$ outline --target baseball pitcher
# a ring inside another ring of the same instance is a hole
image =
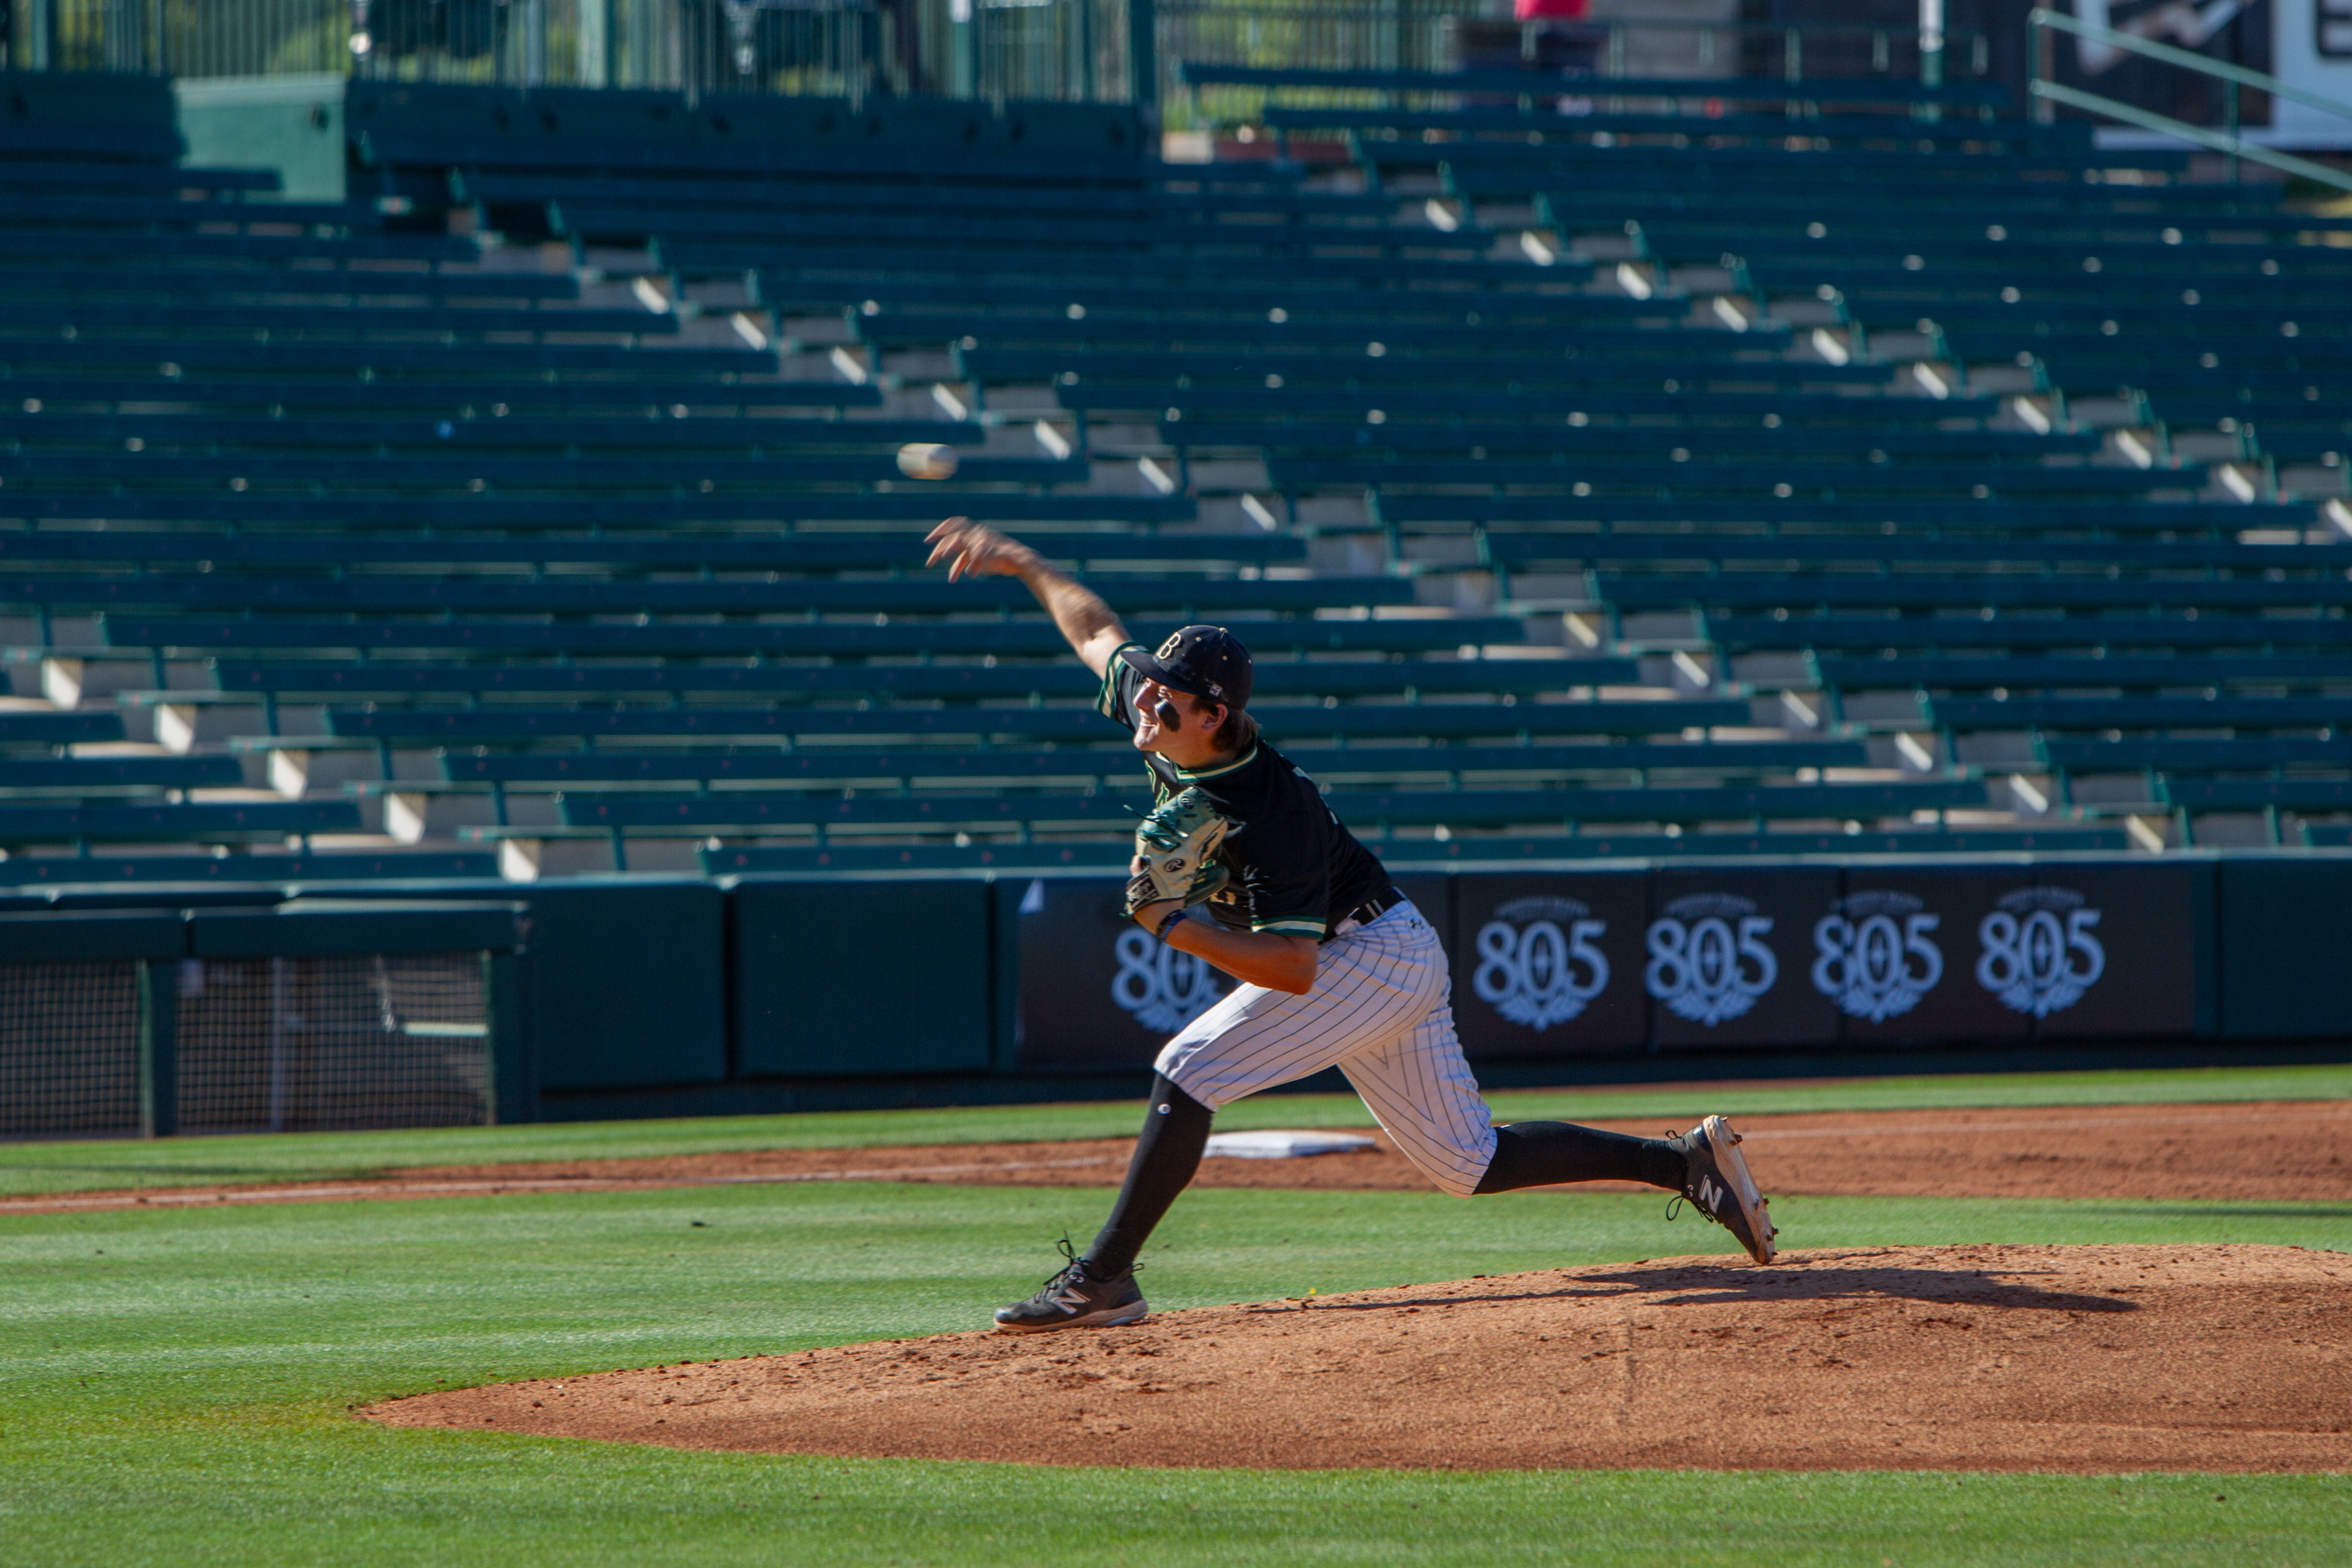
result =
[[[1252,659],[1230,630],[1195,624],[1150,649],[1133,641],[1103,600],[1010,537],[958,517],[932,531],[929,564],[946,563],[951,580],[987,573],[1015,576],[1031,590],[1087,666],[1100,677],[1100,711],[1129,728],[1153,783],[1158,804],[1139,828],[1125,910],[1159,940],[1215,966],[1243,983],[1176,1034],[1159,1054],[1150,1105],[1124,1185],[1102,1230],[1034,1296],[996,1311],[999,1329],[1024,1332],[1134,1323],[1148,1314],[1133,1264],[1154,1227],[1195,1173],[1219,1106],[1336,1065],[1403,1155],[1444,1192],[1463,1197],[1584,1180],[1630,1180],[1676,1192],[1734,1235],[1759,1265],[1772,1261],[1775,1232],[1727,1120],[1712,1114],[1685,1135],[1648,1140],[1563,1123],[1495,1124],[1463,1056],[1451,1017],[1448,960],[1435,931],[1392,885],[1380,861],[1329,811],[1317,785],[1263,738],[1248,712]]]

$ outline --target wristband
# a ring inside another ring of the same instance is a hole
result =
[[[1168,935],[1176,924],[1185,919],[1188,912],[1184,906],[1181,905],[1159,923],[1154,932],[1155,936],[1163,942],[1167,940]]]

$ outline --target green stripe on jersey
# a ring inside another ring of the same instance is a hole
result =
[[[1320,939],[1326,935],[1326,923],[1310,919],[1292,918],[1253,924],[1252,930],[1286,936],[1296,936]]]
[[[1132,641],[1118,645],[1106,664],[1097,693],[1097,709],[1107,717],[1128,723],[1117,710],[1116,698],[1116,678],[1122,665],[1122,654],[1129,648],[1142,649],[1143,644]]]

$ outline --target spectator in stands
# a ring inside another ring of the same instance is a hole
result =
[[[1514,19],[1521,24],[1536,26],[1533,40],[1522,44],[1521,59],[1542,69],[1583,73],[1594,69],[1600,41],[1594,30],[1582,25],[1590,14],[1590,0],[1514,0]]]

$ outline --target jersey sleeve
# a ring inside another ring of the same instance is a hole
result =
[[[1142,676],[1122,655],[1127,649],[1142,647],[1141,643],[1129,642],[1116,648],[1106,666],[1097,695],[1097,709],[1105,716],[1132,728],[1136,721],[1135,696],[1142,683]]]
[[[1251,930],[1322,941],[1329,933],[1330,845],[1321,824],[1301,811],[1284,813],[1294,820],[1244,824],[1234,834],[1246,840],[1240,854],[1227,853],[1228,865],[1238,860],[1239,904]]]

